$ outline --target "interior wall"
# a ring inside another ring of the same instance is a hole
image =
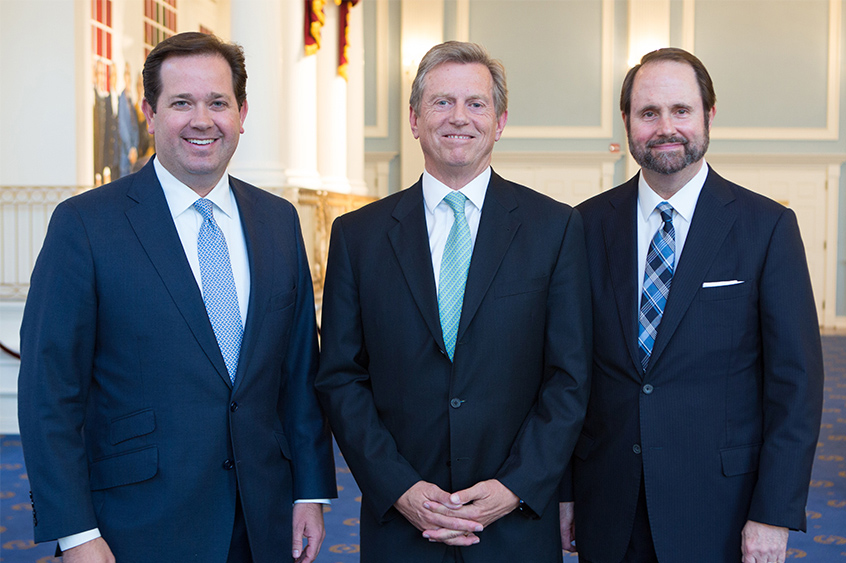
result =
[[[661,20],[670,45],[689,49],[702,59],[714,79],[718,102],[708,157],[717,162],[730,159],[733,172],[753,171],[760,176],[761,162],[791,161],[797,166],[786,173],[792,183],[810,165],[814,170],[814,198],[822,208],[802,211],[807,251],[825,262],[818,267],[814,285],[822,317],[846,329],[846,181],[841,171],[846,155],[846,117],[844,113],[844,31],[846,25],[843,0],[676,0],[655,3],[640,0],[375,0],[364,3],[366,36],[386,37],[386,47],[365,49],[367,150],[385,167],[384,155],[399,155],[390,161],[388,193],[408,187],[399,182],[402,159],[401,135],[408,129],[406,100],[399,96],[404,73],[409,72],[398,58],[384,55],[400,53],[417,31],[402,21],[402,9],[415,9],[427,2],[443,12],[443,38],[478,41],[504,62],[509,78],[509,122],[494,154],[507,154],[510,168],[536,178],[548,173],[558,155],[562,172],[573,169],[579,155],[618,154],[612,165],[614,184],[621,183],[638,169],[627,155],[627,142],[618,107],[621,83],[632,59],[637,60],[644,53],[629,53],[629,44],[651,44],[637,22]],[[388,100],[387,122],[376,132],[376,99]],[[767,193],[772,182],[759,182],[750,188]],[[379,71],[388,79],[379,83]],[[648,11],[659,5],[657,14]]]

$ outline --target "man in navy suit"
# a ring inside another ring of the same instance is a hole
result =
[[[507,121],[507,95],[504,68],[476,44],[450,42],[434,47],[422,60],[410,94],[410,125],[424,152],[425,172],[415,186],[338,219],[333,226],[324,295],[321,367],[316,384],[339,444],[361,489],[361,563],[418,563],[515,561],[521,558],[534,563],[560,563],[557,496],[559,483],[582,424],[589,383],[590,311],[583,230],[580,217],[572,208],[497,176],[490,168],[491,153]]]
[[[156,142],[157,156],[137,173],[63,202],[55,210],[33,275],[21,330],[22,356],[19,384],[20,428],[30,481],[36,542],[58,539],[66,562],[272,562],[292,556],[313,562],[324,535],[321,500],[334,496],[335,486],[331,438],[313,386],[318,360],[312,285],[296,211],[289,203],[229,176],[226,169],[239,140],[247,113],[245,61],[241,47],[201,33],[184,33],[163,41],[149,54],[144,71],[146,118]]]
[[[594,329],[592,388],[585,424],[574,453],[572,482],[565,483],[561,509],[562,547],[571,551],[574,530],[580,560],[595,563],[673,561],[768,563],[784,561],[789,529],[806,530],[805,505],[821,415],[823,372],[818,324],[804,250],[793,211],[722,178],[703,161],[715,112],[715,95],[709,73],[696,57],[680,49],[667,48],[649,53],[629,72],[623,84],[621,107],[633,158],[641,165],[641,172],[625,184],[578,205],[585,222],[592,292]]]

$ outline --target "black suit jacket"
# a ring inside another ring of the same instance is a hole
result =
[[[21,330],[19,417],[27,470],[31,482],[36,541],[43,542],[98,527],[120,562],[184,561],[225,562],[231,536],[237,487],[241,496],[255,562],[277,561],[291,550],[291,500],[336,496],[331,439],[313,387],[318,359],[311,280],[295,210],[289,203],[253,186],[231,178],[247,244],[252,289],[234,389],[231,384],[196,281],[188,263],[151,161],[139,172],[61,203],[54,213],[32,277]]]
[[[316,384],[340,446],[363,493],[361,521],[362,562],[442,563],[445,546],[427,541],[392,505],[407,489],[421,479],[453,492],[496,477],[540,517],[534,520],[514,511],[480,533],[481,544],[463,549],[465,563],[526,559],[535,562],[561,562],[556,488],[581,427],[589,383],[590,313],[581,218],[571,208],[493,174],[487,192],[469,271],[453,364],[445,355],[420,184],[335,220],[331,240],[324,297],[321,368]]]
[[[740,531],[747,519],[794,529],[805,529],[805,504],[821,414],[823,372],[818,322],[802,243],[793,211],[728,181],[710,170],[697,204],[686,242],[680,257],[647,372],[639,370],[637,337],[638,283],[636,233],[637,178],[577,206],[584,217],[593,296],[594,360],[592,387],[586,422],[573,458],[577,543],[580,554],[596,563],[620,561],[628,544],[641,477],[645,482],[648,511],[657,555],[662,562],[689,561],[691,552],[697,561],[740,561]],[[739,284],[703,288],[708,282],[740,280]]]

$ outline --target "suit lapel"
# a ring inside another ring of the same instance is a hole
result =
[[[270,298],[272,287],[271,273],[275,271],[273,261],[274,253],[270,245],[271,237],[267,236],[266,226],[262,211],[256,204],[244,183],[237,179],[230,177],[230,185],[235,195],[246,243],[250,273],[250,293],[244,333],[235,381],[235,387],[240,386],[247,374],[251,355],[243,352],[247,350],[254,350],[267,308],[266,304]]]
[[[623,188],[618,195],[610,200],[611,211],[603,218],[603,233],[607,266],[616,299],[617,309],[626,346],[634,365],[640,374],[640,365],[637,339],[639,297],[637,291],[638,284],[636,236],[637,230],[636,222],[637,190],[638,175],[636,175]]]
[[[693,219],[673,278],[669,296],[653,349],[647,372],[654,366],[667,345],[702,284],[736,218],[736,212],[727,205],[735,198],[725,182],[713,170],[709,170],[707,178],[696,205]]]
[[[388,231],[389,239],[410,291],[433,337],[440,348],[445,349],[439,317],[439,312],[426,224],[422,186],[422,182],[418,181],[415,185],[406,190],[394,209],[392,216],[398,223]]]
[[[175,304],[187,323],[201,347],[222,378],[229,384],[229,379],[223,359],[208,318],[201,292],[185,255],[162,189],[157,177],[151,160],[135,177],[126,195],[137,203],[127,209],[126,215],[141,244],[160,276]]]
[[[515,197],[507,183],[495,173],[492,172],[483,207],[478,231],[468,274],[457,337],[459,341],[472,321],[497,272],[504,257],[521,223],[509,214],[518,207]]]

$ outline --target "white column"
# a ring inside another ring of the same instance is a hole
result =
[[[230,164],[230,172],[237,177],[264,188],[281,187],[287,183],[283,158],[282,128],[284,107],[282,58],[283,50],[283,2],[252,0],[231,0],[231,39],[244,47],[248,77],[247,86],[247,101],[249,110],[244,126],[245,132],[241,137],[238,148]]]
[[[401,147],[401,188],[408,187],[418,179],[424,168],[424,159],[418,142],[412,135],[408,121],[409,111],[408,102],[411,90],[411,86],[421,59],[431,47],[443,41],[443,29],[444,9],[442,0],[402,0],[401,34],[402,40],[401,50],[402,70],[401,118],[402,124]]]
[[[315,189],[321,188],[321,179],[317,170],[316,95],[316,58],[304,55],[304,2],[291,0],[231,0],[231,38],[245,47],[248,76],[247,87],[249,110],[243,135],[230,167],[233,174],[262,187],[301,187]]]
[[[283,0],[284,20],[281,31],[283,47],[282,61],[283,87],[283,97],[278,103],[283,106],[283,122],[276,132],[283,140],[288,186],[318,189],[322,186],[317,163],[317,56],[304,56],[304,2],[299,0]]]
[[[0,0],[0,51],[3,55],[0,94],[4,110],[0,116],[0,125],[5,133],[0,140],[0,185],[90,185],[92,181],[92,78],[90,50],[85,52],[86,41],[90,48],[90,3],[49,0]]]
[[[364,156],[365,152],[364,113],[364,51],[363,8],[360,4],[350,10],[349,29],[347,100],[347,166],[349,182],[353,193],[364,195],[376,195],[375,186],[368,186],[365,180]]]
[[[324,8],[325,14],[325,24],[323,28],[321,47],[317,55],[318,114],[317,119],[318,159],[318,169],[321,175],[324,189],[349,194],[351,188],[347,173],[347,82],[337,73],[338,63],[338,39],[339,9],[334,2],[327,2]]]

